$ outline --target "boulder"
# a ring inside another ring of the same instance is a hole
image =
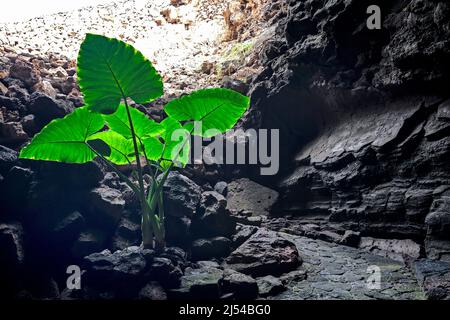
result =
[[[218,299],[220,295],[219,290],[219,281],[223,276],[223,271],[217,268],[209,267],[203,267],[198,269],[186,268],[185,273],[181,280],[180,288],[168,292],[169,298],[182,299]]]
[[[122,250],[131,246],[138,246],[141,242],[141,231],[140,224],[136,223],[132,221],[126,217],[122,217],[119,222],[115,232],[111,240],[111,251]]]
[[[234,299],[255,299],[258,295],[258,286],[256,281],[251,277],[245,274],[236,271],[231,269],[224,270],[222,280],[221,278],[219,282],[221,293],[224,294],[232,293]]]
[[[227,238],[223,237],[216,237],[208,239],[198,239],[192,242],[191,249],[191,259],[195,261],[201,260],[205,260],[213,258],[219,258],[227,256],[230,252],[231,248],[231,240]]]
[[[185,248],[189,246],[191,236],[190,235],[190,230],[191,220],[187,217],[178,217],[167,215],[165,218],[166,236],[166,240],[168,244]]]
[[[120,191],[106,186],[101,186],[92,190],[89,197],[91,208],[93,218],[98,221],[99,225],[103,225],[105,224],[110,227],[115,227],[120,219],[125,207],[125,202]]]
[[[42,128],[52,120],[57,118],[61,118],[70,113],[74,110],[74,106],[71,102],[64,100],[56,100],[44,94],[38,92],[34,92],[30,97],[30,102],[28,108],[29,112],[35,115],[39,121]]]
[[[123,250],[119,250],[112,253],[108,250],[97,253],[90,254],[84,258],[84,266],[86,273],[83,278],[88,286],[93,286],[97,288],[108,289],[114,290],[118,295],[127,296],[131,296],[137,293],[139,288],[144,278],[144,273],[147,266],[147,261],[144,250],[137,247],[130,247]]]
[[[268,215],[273,206],[278,199],[278,192],[261,185],[247,178],[243,178],[230,182],[228,185],[227,201],[228,200],[227,208],[232,211],[237,212],[244,211],[248,211],[255,215]]]
[[[166,257],[155,257],[150,264],[149,270],[146,275],[150,280],[157,281],[165,288],[175,288],[179,286],[183,273],[180,267],[173,262],[173,260]]]
[[[277,275],[290,271],[298,267],[302,262],[295,244],[277,234],[276,232],[261,228],[237,249],[231,253],[229,257],[225,260],[228,267],[237,271],[254,276]]]
[[[201,199],[199,207],[193,220],[192,219],[191,231],[194,236],[199,237],[227,236],[231,236],[235,231],[236,224],[230,215],[229,211],[226,209],[227,203],[226,199],[220,194],[214,191],[206,191],[201,195]]]
[[[16,145],[24,142],[28,140],[29,138],[27,134],[24,130],[21,122],[13,122],[1,123],[0,121],[0,143],[8,145]]]
[[[164,184],[164,194],[165,214],[180,217],[185,216],[192,217],[200,200],[201,194],[201,188],[195,182],[183,175],[175,171],[169,173],[168,177]]]
[[[233,236],[232,239],[233,245],[236,249],[238,247],[251,237],[258,229],[257,227],[248,225],[240,224],[238,223],[236,228],[236,232]]]
[[[60,241],[70,241],[78,238],[80,234],[84,228],[86,224],[85,220],[81,213],[77,211],[75,211],[66,215],[60,220],[56,223],[53,229],[53,233],[56,239]]]
[[[38,70],[32,63],[19,59],[17,59],[10,69],[10,77],[18,79],[22,81],[30,88],[39,82],[41,78]]]
[[[90,229],[84,231],[80,234],[78,238],[74,243],[71,249],[72,254],[75,258],[80,259],[86,256],[104,249],[107,238],[107,235],[103,230],[90,228]]]

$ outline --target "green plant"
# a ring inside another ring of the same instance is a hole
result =
[[[78,80],[86,104],[62,119],[53,120],[36,135],[29,145],[22,149],[20,153],[21,158],[72,163],[85,163],[97,158],[103,161],[125,181],[139,199],[142,216],[142,238],[144,247],[165,247],[164,209],[162,188],[170,171],[176,166],[183,167],[188,163],[191,134],[210,138],[212,128],[221,133],[233,127],[248,107],[250,99],[234,91],[225,89],[208,89],[200,90],[170,102],[164,107],[167,117],[160,123],[155,122],[136,109],[130,106],[130,99],[136,103],[147,103],[163,95],[163,86],[161,78],[152,65],[141,53],[131,46],[118,40],[88,33],[80,48],[77,70]],[[135,162],[135,175],[137,183],[117,169],[115,165],[132,164]],[[151,180],[146,188],[144,182],[144,169],[148,170]],[[201,121],[203,130],[194,130],[194,121]]]

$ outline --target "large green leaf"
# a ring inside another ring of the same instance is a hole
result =
[[[158,138],[150,137],[149,137],[142,140],[145,150],[145,154],[149,160],[157,161],[161,159],[163,150],[163,145]]]
[[[94,159],[96,155],[90,148],[86,142],[89,137],[104,127],[104,121],[101,115],[91,112],[85,107],[77,109],[72,113],[61,119],[54,120],[45,127],[33,139],[30,144],[21,150],[20,154],[20,158],[39,160],[44,160],[71,163],[83,163],[88,162]]]
[[[108,114],[115,112],[121,100],[124,96],[132,99],[138,103],[147,103],[159,97],[163,94],[163,87],[161,78],[148,59],[133,47],[119,40],[98,35],[92,34],[87,34],[85,39],[80,48],[77,65],[77,72],[78,80],[81,90],[84,95],[85,104],[93,111]]]
[[[207,89],[195,91],[189,95],[173,100],[165,106],[165,112],[172,118],[179,121],[201,121],[202,129],[200,130],[194,129],[192,123],[186,124],[186,128],[190,131],[192,130],[193,134],[205,137],[212,137],[218,133],[222,133],[232,128],[247,109],[249,105],[249,98],[239,93],[232,90],[215,88],[216,89]]]
[[[164,131],[164,127],[160,124],[146,117],[146,115],[135,108],[129,107],[129,109],[134,128],[135,134],[139,139],[143,139],[149,137],[153,137],[162,134]],[[125,105],[124,104],[120,104],[116,112],[110,115],[103,115],[104,118],[111,130],[115,131],[120,134],[126,138],[132,138],[128,117]]]
[[[101,140],[105,142],[110,148],[110,154],[104,157],[116,165],[122,165],[131,163],[134,156],[134,151],[133,144],[131,139],[127,139],[118,133],[113,131],[103,131],[93,135],[88,138],[88,143],[92,140]]]
[[[176,120],[170,117],[168,117],[161,122],[161,125],[165,128],[164,138],[165,144],[164,146],[163,159],[174,161],[177,166],[184,167],[189,160],[190,142],[190,135],[188,131]]]

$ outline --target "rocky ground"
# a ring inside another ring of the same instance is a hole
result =
[[[378,2],[387,11],[386,30],[369,35],[362,26],[366,1],[232,1],[227,8],[220,1],[157,1],[139,10],[129,1],[40,18],[19,24],[0,26],[1,41],[8,41],[0,50],[0,239],[0,296],[28,299],[183,299],[187,298],[268,299],[448,299],[450,290],[449,231],[449,158],[448,101],[441,83],[448,83],[448,4],[440,1],[410,1]],[[166,78],[166,97],[151,104],[137,107],[158,122],[163,116],[161,105],[182,91],[212,85],[229,86],[251,96],[252,104],[243,126],[282,129],[282,169],[279,175],[266,180],[254,174],[253,167],[189,166],[180,172],[172,172],[164,186],[168,248],[162,252],[140,249],[139,206],[129,188],[99,163],[74,165],[18,160],[17,153],[46,123],[69,113],[84,103],[76,82],[75,50],[82,39],[81,31],[96,30],[144,46],[149,33],[161,38],[171,32],[175,38],[151,43],[147,51]],[[83,267],[82,290],[66,289],[66,269],[70,264]],[[380,270],[380,288],[370,288],[371,270]],[[207,33],[208,41],[202,42],[205,24],[224,33]],[[249,14],[261,17],[260,24],[250,24]],[[153,17],[148,26],[137,12]],[[197,16],[191,24],[186,22],[187,13]],[[197,34],[201,40],[189,42],[187,37]],[[256,42],[249,51],[246,41]],[[55,42],[41,40],[45,34]]]
[[[261,0],[248,2],[238,1],[231,2],[204,0],[167,0],[147,1],[144,6],[139,6],[132,0],[126,0],[80,9],[76,11],[60,13],[32,19],[24,22],[0,24],[0,45],[10,48],[16,52],[41,56],[55,53],[76,60],[79,47],[86,33],[95,33],[118,38],[133,45],[149,58],[163,77],[166,96],[173,97],[185,92],[221,84],[228,75],[247,82],[257,71],[258,67],[256,58],[260,45],[270,36],[271,32],[263,28],[272,17],[270,13],[260,13]],[[258,22],[245,29],[243,25],[245,18],[244,14],[251,16]]]

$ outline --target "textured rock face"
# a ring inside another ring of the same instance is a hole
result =
[[[228,209],[237,212],[244,211],[248,211],[255,215],[267,215],[275,202],[278,200],[278,193],[251,180],[243,178],[231,182],[228,186],[227,201],[228,199]]]
[[[254,276],[262,276],[270,274],[280,274],[294,269],[302,263],[297,249],[293,243],[280,236],[275,232],[262,228],[252,236],[226,258],[226,262],[230,268],[240,272]]]
[[[164,185],[164,202],[166,207],[165,210],[168,215],[179,217],[186,216],[190,217],[193,215],[200,200],[201,194],[201,188],[193,181],[177,172],[171,172],[168,177]]]
[[[266,68],[254,81],[250,90],[253,103],[245,125],[280,129],[282,171],[278,177],[280,197],[275,211],[297,215],[318,215],[347,229],[361,231],[363,235],[385,238],[412,239],[425,244],[427,254],[436,259],[448,259],[450,233],[446,232],[448,223],[447,197],[446,193],[450,179],[449,101],[446,92],[450,74],[450,27],[450,5],[444,1],[345,1],[310,0],[306,1],[288,1],[287,11],[278,22],[275,38],[266,45],[261,55]],[[372,4],[379,4],[382,14],[382,30],[369,30],[366,26],[366,8]]]

